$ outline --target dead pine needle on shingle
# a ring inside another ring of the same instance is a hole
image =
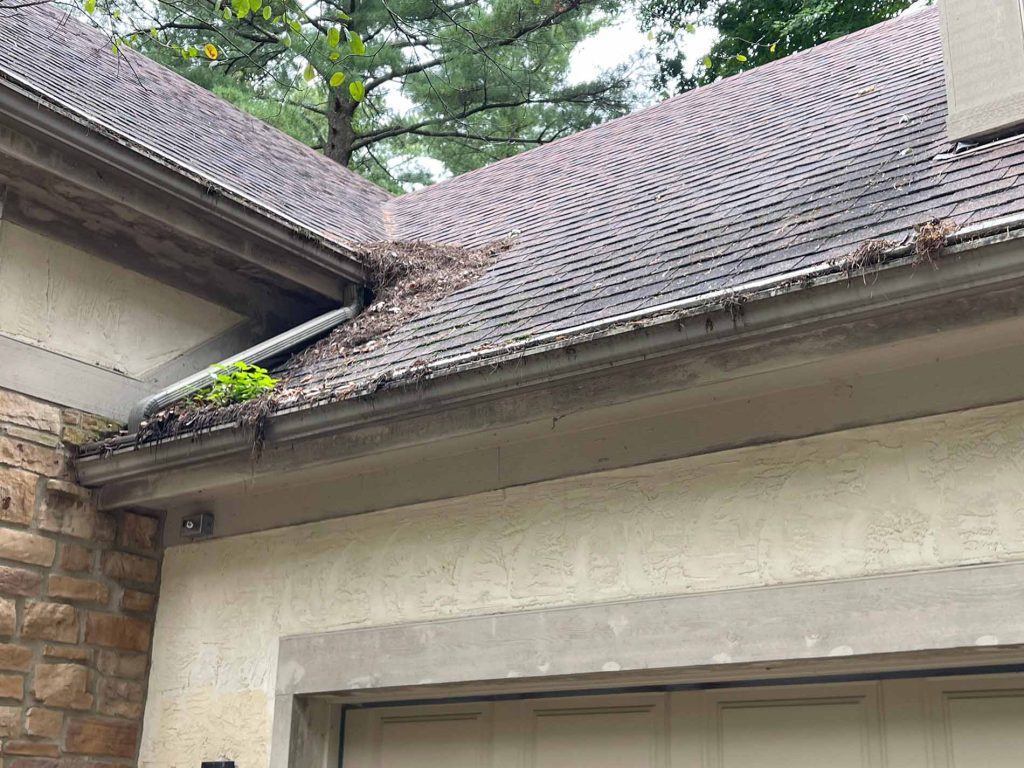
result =
[[[326,338],[297,354],[279,371],[286,385],[298,382],[289,382],[289,374],[324,360],[342,361],[361,351],[368,351],[387,341],[389,335],[431,309],[444,298],[476,281],[497,256],[511,246],[512,238],[505,238],[477,248],[422,241],[383,241],[361,245],[359,254],[370,275],[370,300],[364,310],[353,320],[333,330]]]
[[[935,260],[943,251],[950,236],[957,232],[958,226],[952,222],[933,219],[927,222],[915,226],[914,251],[914,260],[915,264],[927,263],[937,267]]]

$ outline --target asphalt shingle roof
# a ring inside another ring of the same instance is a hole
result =
[[[155,62],[128,49],[115,57],[103,33],[72,20],[56,6],[42,5],[0,12],[0,78],[16,85],[45,104],[131,146],[135,150],[176,169],[233,192],[259,210],[276,214],[301,229],[335,243],[383,236],[382,204],[391,196],[386,191]]]
[[[605,319],[831,261],[873,238],[906,239],[917,224],[935,217],[964,225],[1024,211],[1024,198],[1016,187],[1024,166],[1024,141],[1003,142],[949,159],[942,52],[936,8],[906,15],[420,191],[394,198],[153,63],[135,58],[140,78],[75,30],[55,29],[53,45],[13,16],[0,25],[0,75],[27,85],[54,102],[88,115],[107,128],[239,188],[254,199],[338,240],[411,239],[478,245],[517,232],[517,241],[480,281],[452,295],[375,347],[349,360],[328,357],[288,371],[286,384],[326,394],[389,370]]]
[[[1024,211],[1024,196],[1017,185],[1024,168],[1024,141],[995,145],[948,160],[938,158],[952,149],[943,130],[946,113],[942,52],[936,8],[907,15],[698,90],[387,203],[395,237],[478,244],[518,230],[518,243],[477,283],[458,292],[398,332],[383,346],[349,361],[327,359],[289,373],[289,381],[308,390],[334,390],[346,383],[396,368],[596,321],[828,262],[872,239],[906,240],[916,225],[935,217],[965,225]]]

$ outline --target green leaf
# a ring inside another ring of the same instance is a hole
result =
[[[335,14],[338,19],[345,21],[349,21],[353,18],[343,11],[337,10]]]
[[[707,69],[711,69],[713,64],[712,60],[710,56],[705,56],[703,60],[703,66]]]
[[[696,26],[693,22],[687,23],[685,28],[688,34],[692,34],[696,33]]]
[[[345,74],[341,72],[335,72],[331,77],[329,83],[332,88],[337,88],[341,86],[345,79]]]
[[[312,81],[316,76],[316,72],[312,65],[313,64],[307,64],[302,74],[303,78],[306,82]]]
[[[350,49],[354,55],[361,56],[365,54],[365,45],[360,35],[354,31],[349,32],[349,45]]]
[[[776,51],[777,46],[777,42],[773,42],[770,46],[768,51],[773,55]]]
[[[90,15],[94,13],[96,5],[96,0],[85,0],[84,7],[85,12]]]
[[[290,35],[286,32],[283,32],[279,39],[281,44],[286,48],[291,48],[292,44],[292,40]]]
[[[263,0],[250,0],[249,4],[251,11],[256,12],[260,10],[263,4]]]
[[[353,100],[357,102],[362,101],[365,95],[365,85],[360,81],[354,81],[349,84],[349,92]]]
[[[264,5],[262,12],[263,19],[269,21],[272,15],[272,10],[270,5]]]
[[[736,60],[742,63],[747,61],[748,60],[747,56],[746,56],[742,54],[737,54],[736,56]]]
[[[340,59],[341,58],[341,54],[339,52],[335,51],[329,54],[328,58],[332,61],[336,61]]]
[[[288,22],[289,27],[296,33],[301,33],[302,29],[301,23],[295,19],[290,19]]]
[[[335,48],[339,45],[341,36],[340,29],[337,27],[332,27],[327,34],[327,43],[330,48]]]
[[[223,17],[225,21],[230,21],[232,18],[232,13],[231,9],[225,8],[223,12]]]

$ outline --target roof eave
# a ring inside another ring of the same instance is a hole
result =
[[[740,286],[729,296],[714,296],[613,319],[593,327],[486,355],[468,355],[445,366],[436,363],[429,374],[414,370],[369,397],[359,397],[279,412],[270,418],[266,432],[267,446],[282,446],[423,413],[433,413],[465,402],[499,398],[513,391],[604,371],[637,361],[709,347],[746,344],[760,336],[797,332],[821,323],[868,317],[913,302],[932,302],[956,295],[981,293],[1015,282],[1024,283],[1024,264],[1016,248],[998,250],[994,246],[1024,238],[1024,221],[1015,220],[962,230],[944,252],[938,270],[918,263],[902,248],[883,264],[870,269],[866,280],[838,269],[817,268],[821,274],[811,277],[806,270],[766,282],[747,294]],[[205,433],[199,441],[188,435],[137,449],[129,440],[124,447],[87,446],[76,467],[83,485],[105,489],[100,501],[108,507],[145,503],[145,478],[165,471],[177,471],[236,456],[251,471],[252,441],[244,432],[227,425]],[[742,319],[737,319],[735,298],[743,296]]]
[[[343,298],[342,283],[365,283],[366,271],[350,246],[330,239],[262,206],[218,182],[200,175],[184,166],[176,166],[143,146],[134,144],[80,115],[63,108],[7,79],[0,72],[0,123],[77,154],[86,157],[94,163],[114,168],[129,174],[147,187],[210,215],[212,209],[225,224],[259,238],[283,258],[273,259],[254,253],[239,253],[239,257],[271,273],[277,273],[333,299]],[[214,210],[210,203],[214,194],[219,199]]]

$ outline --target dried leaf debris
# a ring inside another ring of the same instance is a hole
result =
[[[299,387],[302,383],[295,378],[295,372],[322,361],[331,361],[334,365],[387,342],[391,333],[429,310],[441,300],[458,290],[477,281],[497,256],[511,246],[511,239],[503,239],[475,249],[461,246],[419,241],[383,241],[364,245],[360,255],[369,269],[371,299],[362,313],[353,320],[333,330],[326,338],[298,353],[278,371],[287,387]]]
[[[958,226],[954,223],[937,219],[933,219],[915,227],[914,250],[914,263],[928,263],[934,266],[936,257],[940,255],[950,237],[957,232]]]
[[[864,242],[851,253],[830,262],[831,266],[844,274],[849,278],[858,273],[866,280],[867,273],[870,268],[878,268],[895,258],[904,257],[909,254],[914,264],[926,263],[936,266],[936,259],[942,252],[950,239],[960,228],[954,223],[938,219],[931,219],[914,227],[913,238],[909,246],[904,245],[888,239],[875,239]]]

